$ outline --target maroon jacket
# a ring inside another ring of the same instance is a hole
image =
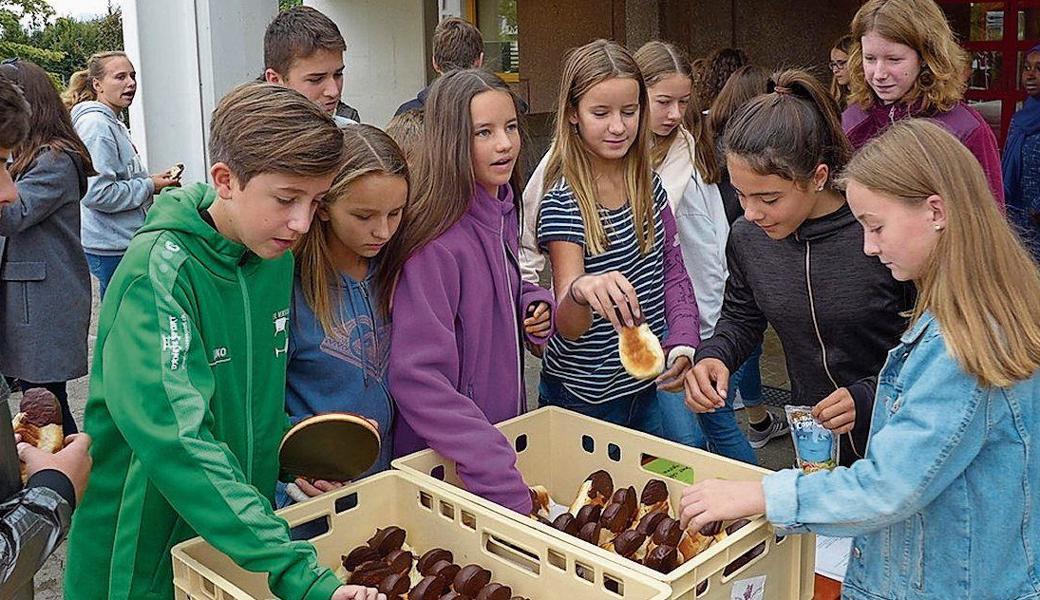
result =
[[[849,106],[842,115],[842,126],[854,150],[859,149],[893,123],[902,119],[914,117],[928,118],[939,123],[962,142],[980,162],[991,189],[1002,211],[1004,210],[1004,191],[1000,158],[995,137],[990,126],[977,111],[961,101],[947,112],[922,111],[915,107],[900,103],[887,105],[877,102],[867,110],[855,104]]]

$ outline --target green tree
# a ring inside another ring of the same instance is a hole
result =
[[[30,31],[34,28],[42,28],[55,12],[44,0],[0,0],[0,57],[21,57],[41,64],[62,59],[61,53],[34,45],[30,37]],[[28,23],[29,31],[23,26],[23,22]]]
[[[294,7],[302,5],[302,0],[279,0],[279,10],[284,11]]]

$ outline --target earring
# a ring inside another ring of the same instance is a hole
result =
[[[825,186],[821,185],[815,190],[818,192],[822,192]]]
[[[941,229],[943,229],[942,225],[938,224],[934,224],[933,226],[936,232],[943,230]]]

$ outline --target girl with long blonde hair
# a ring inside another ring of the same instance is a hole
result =
[[[797,470],[780,471],[757,482],[704,481],[685,490],[683,498],[682,524],[693,529],[715,520],[765,513],[775,526],[791,532],[809,532],[855,538],[843,588],[843,598],[1003,600],[1035,598],[1039,584],[1034,549],[1040,537],[1040,505],[1035,501],[1040,474],[1040,413],[1040,274],[992,201],[987,179],[975,158],[956,138],[935,123],[914,119],[897,123],[853,157],[843,177],[852,210],[865,231],[864,252],[879,259],[898,280],[912,281],[919,291],[910,326],[881,371],[867,456],[850,467],[806,475]]]
[[[854,149],[858,149],[894,122],[910,117],[926,117],[939,122],[967,146],[980,162],[998,204],[1003,208],[1004,196],[1000,158],[993,130],[980,114],[964,102],[966,86],[964,73],[968,65],[968,53],[959,46],[941,9],[934,0],[867,0],[856,13],[850,27],[853,43],[847,64],[850,90],[847,107],[842,116],[843,127]]]
[[[537,235],[539,247],[548,252],[558,304],[557,325],[560,332],[549,341],[544,355],[539,404],[560,406],[657,435],[663,432],[657,388],[678,392],[698,339],[697,305],[676,240],[676,228],[667,193],[658,176],[652,172],[650,114],[644,80],[635,59],[614,41],[598,40],[573,50],[565,61],[556,118],[556,131],[544,175],[546,193],[541,202]],[[619,330],[645,322],[668,351],[667,370],[656,380],[636,380],[623,369],[617,349]]]

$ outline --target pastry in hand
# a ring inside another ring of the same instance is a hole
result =
[[[19,411],[12,420],[12,426],[15,434],[21,435],[21,440],[49,453],[56,453],[64,447],[64,437],[62,423],[62,413],[60,405],[55,395],[44,388],[31,388],[23,393]],[[28,479],[23,463],[22,468],[23,483]]]
[[[661,374],[665,367],[665,354],[658,338],[650,329],[646,322],[636,327],[623,327],[620,332],[619,341],[619,353],[622,364],[625,369],[633,378],[641,380],[651,379]]]

